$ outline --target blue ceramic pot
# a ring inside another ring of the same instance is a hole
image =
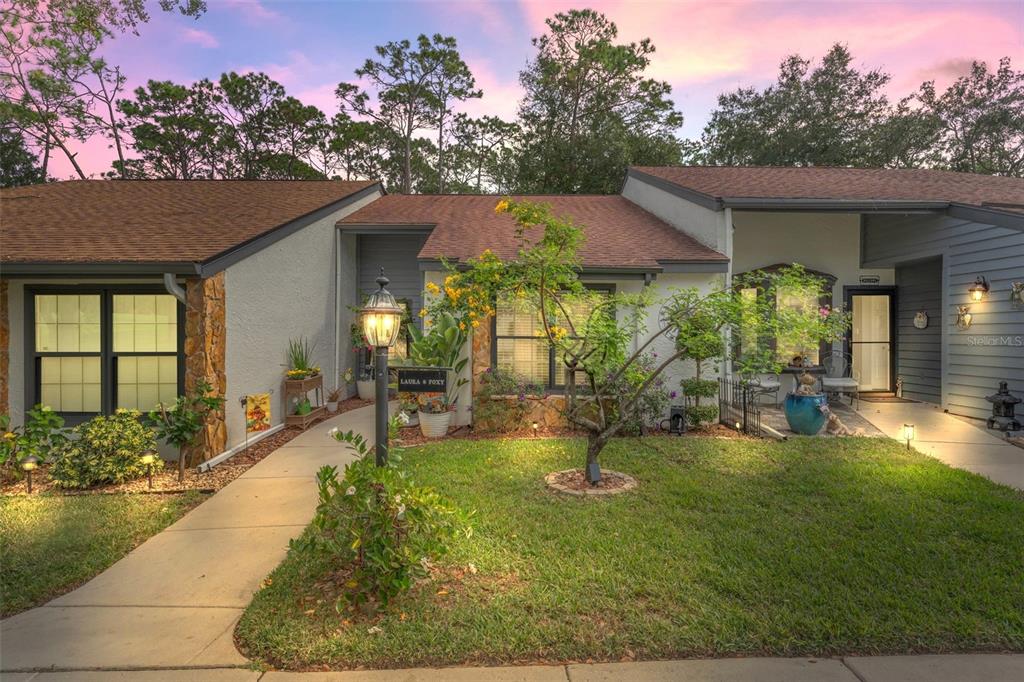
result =
[[[816,435],[824,425],[827,419],[827,415],[823,409],[827,402],[827,396],[823,393],[808,395],[801,395],[789,392],[784,403],[784,412],[790,428],[793,432],[802,435]]]

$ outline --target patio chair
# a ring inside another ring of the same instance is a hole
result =
[[[840,398],[843,393],[850,395],[852,407],[856,400],[856,406],[859,407],[859,376],[853,372],[849,355],[841,352],[834,352],[824,360],[825,375],[821,379],[822,389],[826,394]]]
[[[745,380],[747,384],[755,406],[759,399],[764,396],[774,396],[774,407],[779,408],[779,394],[781,387],[781,380],[778,374],[750,377]]]

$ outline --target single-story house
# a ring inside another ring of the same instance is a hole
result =
[[[225,413],[212,420],[200,448],[205,459],[232,452],[245,442],[244,395],[274,391],[273,424],[282,423],[281,384],[287,339],[304,336],[312,342],[328,388],[339,385],[341,374],[361,361],[348,340],[354,312],[383,266],[393,291],[417,321],[425,284],[443,280],[442,259],[459,262],[489,249],[503,257],[515,254],[512,219],[494,212],[495,195],[385,195],[379,183],[327,181],[73,181],[0,191],[0,410],[21,421],[26,407],[44,401],[73,420],[125,406],[145,409],[204,378],[227,397]],[[851,355],[864,391],[896,391],[966,416],[983,417],[991,410],[984,399],[1002,379],[1024,398],[1024,311],[1010,302],[1011,282],[1024,280],[1024,180],[936,171],[815,168],[631,167],[619,196],[535,196],[585,228],[581,276],[588,285],[602,290],[723,286],[740,273],[796,262],[826,276],[833,300],[850,306],[854,321],[850,338],[817,356],[840,350]],[[494,365],[515,369],[558,393],[562,373],[531,320],[498,303],[496,317],[473,332],[468,373],[475,378]],[[468,422],[474,380],[462,392],[458,421]],[[979,301],[970,300],[968,288],[982,276],[990,289]],[[675,382],[691,370],[681,365],[667,380]]]

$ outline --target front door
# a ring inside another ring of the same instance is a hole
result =
[[[847,307],[852,313],[852,326],[849,336],[849,344],[853,375],[859,379],[859,392],[891,392],[893,388],[894,362],[894,291],[890,288],[847,289]]]

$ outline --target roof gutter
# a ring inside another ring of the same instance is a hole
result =
[[[199,265],[191,262],[112,262],[108,263],[98,262],[85,263],[65,262],[17,262],[13,263],[0,263],[0,274],[6,277],[15,276],[54,277],[64,278],[77,277],[129,277],[162,275],[167,274],[196,276],[199,272]]]
[[[800,198],[724,197],[721,201],[724,208],[755,210],[786,211],[806,210],[811,211],[833,211],[867,213],[876,212],[934,212],[947,210],[951,204],[947,201],[893,200],[856,200]]]
[[[177,282],[176,274],[165,272],[163,275],[163,280],[164,286],[168,293],[174,296],[177,300],[183,304],[186,304],[186,292]]]

